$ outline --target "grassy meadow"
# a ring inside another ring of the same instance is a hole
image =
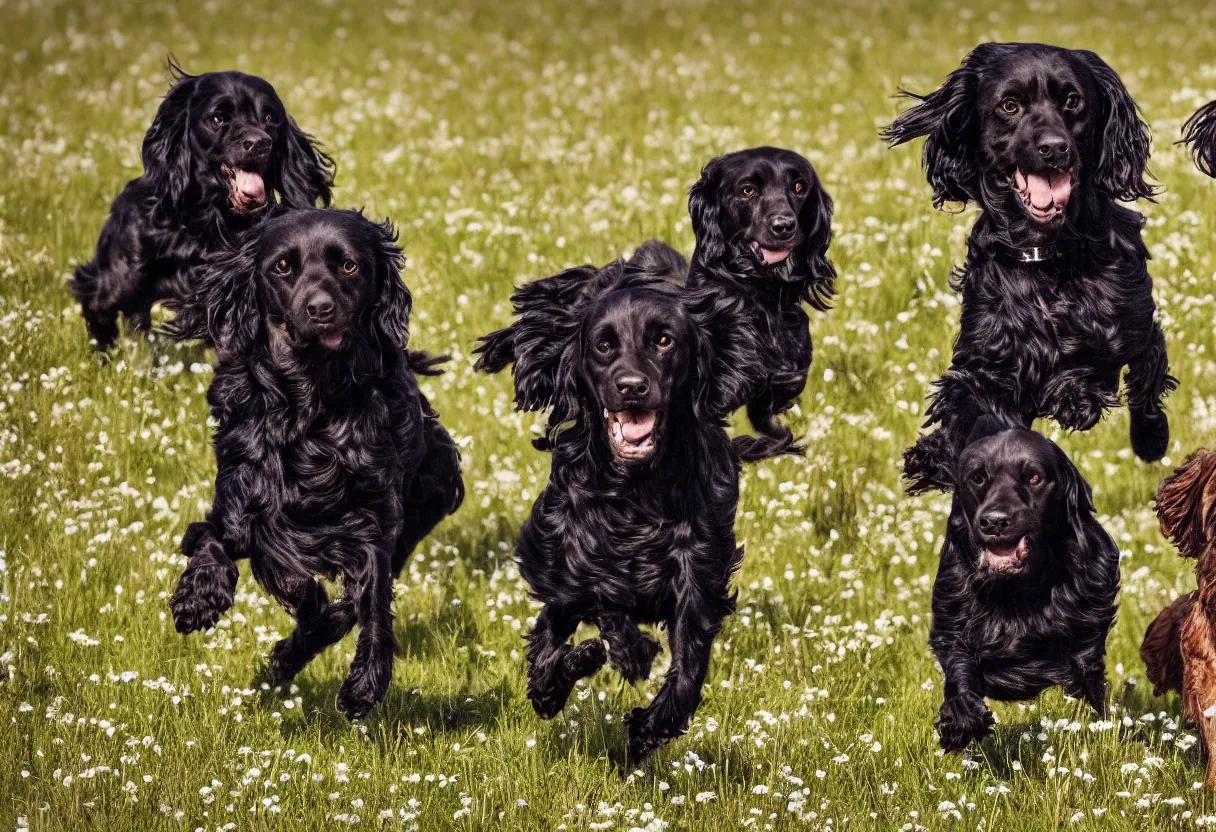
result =
[[[1041,829],[1179,829],[1216,822],[1216,798],[1201,791],[1201,755],[1176,697],[1153,699],[1137,651],[1144,627],[1165,603],[1193,587],[1192,570],[1160,536],[1150,504],[1158,482],[1195,447],[1216,442],[1216,183],[1201,176],[1175,142],[1184,118],[1216,93],[1216,6],[1199,1],[1059,0],[768,3],[414,0],[304,3],[0,0],[0,720],[0,829],[130,830],[395,828],[424,830]],[[414,297],[412,345],[453,355],[447,374],[423,385],[462,446],[469,499],[412,558],[396,587],[398,658],[389,698],[362,723],[348,724],[333,703],[355,646],[352,636],[314,662],[288,691],[258,685],[263,657],[292,622],[243,571],[235,607],[211,633],[177,636],[166,603],[184,563],[178,539],[209,504],[214,472],[204,394],[212,374],[205,350],[127,337],[107,365],[93,353],[65,280],[90,255],[110,200],[140,168],[139,144],[166,87],[165,58],[171,51],[189,72],[236,68],[269,78],[298,122],[323,142],[339,163],[336,203],[399,223]],[[887,151],[876,134],[898,112],[897,87],[930,90],[979,40],[1036,40],[1097,50],[1122,74],[1152,127],[1159,202],[1144,205],[1158,303],[1180,389],[1168,401],[1174,440],[1166,462],[1145,466],[1130,455],[1126,412],[1115,412],[1088,435],[1065,435],[1045,424],[1093,483],[1099,514],[1124,553],[1121,610],[1109,642],[1110,717],[1102,721],[1057,690],[1024,705],[998,705],[996,735],[964,756],[942,756],[933,729],[942,682],[927,645],[930,594],[949,498],[902,495],[900,453],[916,437],[929,382],[946,367],[959,310],[947,276],[961,256],[973,213],[934,212],[916,147]],[[812,317],[816,355],[806,393],[789,420],[806,439],[808,455],[747,468],[736,529],[747,553],[736,582],[740,606],[716,644],[704,701],[689,733],[636,769],[623,766],[622,714],[654,693],[662,674],[633,689],[607,670],[579,687],[559,719],[540,722],[524,695],[523,637],[536,611],[511,559],[518,528],[547,477],[548,458],[529,445],[540,420],[513,412],[508,378],[475,375],[470,354],[475,337],[508,321],[512,285],[577,263],[608,261],[655,235],[692,254],[685,193],[709,157],[756,144],[787,145],[811,158],[837,204],[832,256],[840,272],[835,309]]]

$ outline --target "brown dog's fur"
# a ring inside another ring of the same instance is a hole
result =
[[[1140,652],[1156,694],[1160,695],[1170,690],[1181,691],[1186,716],[1199,727],[1207,760],[1205,787],[1216,788],[1216,715],[1204,715],[1216,707],[1216,582],[1216,534],[1216,452],[1201,450],[1192,455],[1158,490],[1156,508],[1163,534],[1175,543],[1183,557],[1197,559],[1197,590],[1180,598],[1160,613],[1147,629]]]

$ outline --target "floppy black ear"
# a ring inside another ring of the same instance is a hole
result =
[[[378,270],[381,276],[381,284],[378,297],[371,310],[373,323],[383,353],[399,353],[405,350],[409,340],[409,318],[412,308],[412,297],[401,277],[404,257],[398,242],[398,235],[388,218],[377,226],[379,233]]]
[[[976,103],[980,74],[987,65],[1002,50],[998,44],[980,44],[965,58],[960,68],[950,73],[939,89],[925,96],[901,90],[901,95],[919,102],[900,115],[881,134],[892,148],[921,137],[926,137],[923,153],[923,163],[928,181],[933,189],[935,206],[940,207],[947,201],[966,203],[978,198],[980,172],[976,154],[979,126]]]
[[[215,348],[219,355],[248,353],[258,338],[263,319],[258,300],[257,234],[251,234],[239,248],[221,250],[209,256],[198,269],[188,297],[178,308],[176,316],[165,325],[165,333],[175,340],[201,340]]]
[[[719,159],[714,159],[703,167],[700,178],[690,189],[688,204],[692,227],[696,239],[693,259],[704,263],[722,259],[726,254],[726,242],[720,226],[720,210],[718,198],[718,181]]]
[[[1096,54],[1088,51],[1081,52],[1102,95],[1102,118],[1097,128],[1101,146],[1098,163],[1093,175],[1093,183],[1098,189],[1117,200],[1126,201],[1153,197],[1155,190],[1146,180],[1151,138],[1148,126],[1139,116],[1137,105],[1115,71]]]
[[[578,419],[582,410],[580,386],[581,333],[577,323],[572,332],[560,340],[561,351],[554,361],[551,402],[552,406],[547,422],[544,436],[533,441],[533,445],[539,450],[552,450],[556,445],[556,441],[563,424]],[[519,363],[516,367],[517,401],[518,397]]]
[[[198,82],[198,76],[189,75],[170,57],[167,63],[171,81],[170,89],[158,108],[156,115],[143,140],[141,156],[146,176],[150,179],[163,207],[174,213],[178,212],[192,178],[192,167],[190,157],[189,104]]]
[[[833,202],[816,175],[815,180],[800,212],[799,225],[805,236],[799,250],[799,257],[809,277],[804,290],[804,300],[816,310],[824,311],[830,307],[830,301],[833,296],[836,271],[827,254],[832,234],[831,225],[833,213]]]
[[[743,314],[738,296],[709,288],[685,288],[682,300],[694,323],[697,337],[694,369],[697,375],[695,382],[694,412],[698,419],[717,420],[726,418],[754,396],[757,379],[763,378],[767,369],[760,360],[756,342],[756,333]]]
[[[577,334],[581,311],[600,284],[600,269],[588,265],[567,269],[555,275],[530,282],[516,289],[511,296],[516,318],[509,326],[481,337],[475,351],[479,356],[475,366],[480,372],[497,373],[514,363],[515,403],[520,410],[536,411],[553,405],[557,394],[563,356]]]
[[[1062,490],[1065,520],[1076,543],[1078,556],[1082,561],[1086,560],[1090,550],[1090,533],[1094,523],[1095,508],[1092,498],[1092,488],[1062,449],[1055,445],[1057,474]]]
[[[323,207],[328,207],[331,201],[336,165],[332,158],[322,151],[314,139],[298,127],[292,118],[288,117],[285,123],[279,151],[276,155],[277,169],[275,173],[276,189],[280,191],[285,205],[292,208],[316,207],[318,200]]]
[[[1201,108],[1188,119],[1183,128],[1183,143],[1189,145],[1195,163],[1199,170],[1211,177],[1216,177],[1216,100]]]

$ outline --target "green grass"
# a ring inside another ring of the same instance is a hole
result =
[[[1216,431],[1213,292],[1216,189],[1173,143],[1183,119],[1216,91],[1216,16],[1210,3],[988,1],[970,11],[951,2],[763,4],[537,2],[529,5],[426,1],[262,8],[221,0],[182,4],[0,0],[0,708],[0,827],[50,829],[332,828],[342,823],[424,829],[895,829],[1181,828],[1216,813],[1216,800],[1196,788],[1202,763],[1176,698],[1152,700],[1136,650],[1147,621],[1194,578],[1156,529],[1150,498],[1170,464],[1144,465],[1131,458],[1122,411],[1085,436],[1056,436],[1093,483],[1101,517],[1125,553],[1120,614],[1109,641],[1110,724],[1055,691],[1024,705],[999,706],[996,737],[966,757],[939,755],[932,728],[942,684],[926,643],[930,591],[948,500],[901,495],[899,453],[916,435],[928,382],[946,366],[959,310],[946,281],[973,216],[933,212],[915,148],[886,151],[876,133],[896,113],[895,88],[931,89],[980,39],[1039,40],[1098,50],[1124,77],[1155,131],[1154,173],[1167,190],[1146,211],[1156,289],[1179,389],[1170,402],[1174,465]],[[176,542],[209,501],[213,469],[203,392],[211,376],[202,350],[128,339],[108,367],[92,353],[64,281],[90,253],[110,199],[138,169],[138,145],[166,84],[162,60],[171,49],[191,72],[235,67],[270,78],[299,122],[326,142],[340,164],[337,204],[392,216],[401,226],[415,304],[413,345],[454,355],[449,374],[425,386],[462,445],[470,499],[420,550],[397,584],[399,658],[389,699],[361,725],[344,722],[333,701],[354,648],[351,638],[311,665],[288,695],[251,687],[264,654],[292,622],[245,576],[234,611],[210,635],[176,636],[165,603],[183,564]],[[548,458],[529,447],[536,420],[511,413],[508,379],[473,374],[472,339],[507,320],[511,285],[571,264],[607,261],[655,235],[691,252],[685,192],[709,157],[757,143],[791,146],[813,159],[838,205],[833,257],[841,272],[837,308],[813,318],[817,358],[794,425],[808,437],[808,456],[747,469],[737,527],[747,555],[738,579],[739,609],[716,644],[705,700],[689,733],[638,770],[621,770],[621,714],[656,690],[654,681],[633,690],[607,671],[580,688],[559,721],[539,722],[525,698],[521,638],[535,612],[510,557],[517,529],[545,479]]]

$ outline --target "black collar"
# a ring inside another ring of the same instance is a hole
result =
[[[993,244],[994,250],[1008,259],[1018,263],[1029,264],[1037,264],[1057,260],[1063,256],[1063,251],[1055,244],[1048,244],[1040,246],[1028,246],[1024,247],[1011,245],[1002,242]]]

